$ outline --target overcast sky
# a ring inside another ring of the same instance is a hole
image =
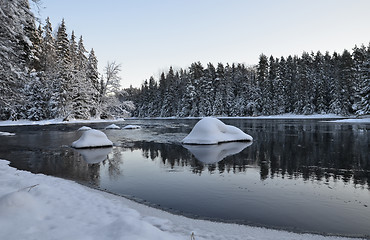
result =
[[[40,12],[35,14],[43,23],[48,15],[55,30],[64,17],[69,35],[73,29],[77,36],[82,35],[87,49],[93,48],[98,58],[101,73],[108,61],[115,61],[122,65],[122,87],[139,87],[143,81],[151,76],[158,78],[160,72],[172,66],[176,68],[187,68],[193,62],[200,61],[205,67],[207,63],[244,63],[248,65],[256,64],[261,53],[278,57],[292,55],[301,55],[303,51],[341,52],[345,49],[351,50],[355,45],[368,45],[370,40],[370,0],[364,0],[173,0],[65,0],[61,1],[51,0],[42,0]]]

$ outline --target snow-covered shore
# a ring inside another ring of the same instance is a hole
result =
[[[245,117],[216,117],[219,119],[249,119],[254,120],[263,119],[272,119],[270,120],[277,119],[341,119],[344,121],[348,120],[355,121],[370,121],[369,118],[361,119],[356,119],[355,116],[348,118],[343,116],[332,114],[321,114],[307,115],[285,114],[280,115],[265,116]],[[77,120],[63,121],[63,119],[49,119],[51,120],[29,121],[31,120],[5,121],[0,121],[0,126],[11,126],[34,125],[45,125],[62,124],[85,123],[92,123],[107,122],[111,123],[124,121],[124,119],[115,119],[107,120],[99,119],[81,120]],[[159,117],[154,118],[143,118],[145,119],[151,119],[155,120],[162,119],[200,119],[203,117],[184,117],[186,118],[168,117],[163,118]],[[127,120],[137,120],[142,118],[138,118],[132,117],[134,118],[127,118]]]
[[[110,122],[120,122],[125,120],[123,119],[108,120],[100,119],[81,120],[77,120],[63,121],[63,119],[50,119],[48,120],[33,121],[27,120],[9,121],[11,120],[4,121],[0,121],[0,126],[24,126],[37,125],[42,126],[46,125],[63,124],[85,123],[91,123]]]
[[[319,235],[305,234],[300,234],[234,224],[217,223],[203,220],[196,220],[174,215],[136,203],[127,199],[83,186],[74,182],[40,174],[34,174],[24,171],[20,171],[8,166],[9,162],[4,160],[0,160],[0,239],[14,240],[19,239],[36,239],[41,240],[56,239],[102,240],[133,239],[163,240],[172,239],[189,239],[193,232],[196,240],[257,239],[261,240],[284,239],[300,240],[337,239],[348,239],[339,237],[327,237]]]

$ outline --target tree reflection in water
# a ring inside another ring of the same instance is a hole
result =
[[[197,174],[201,174],[205,171],[212,173],[221,173],[225,172],[230,173],[246,172],[247,168],[256,167],[260,168],[260,176],[261,180],[278,177],[283,178],[295,179],[302,178],[306,181],[310,180],[323,181],[336,181],[340,180],[346,183],[353,182],[354,185],[369,188],[370,182],[370,160],[367,151],[356,151],[354,147],[362,142],[353,143],[353,138],[343,138],[332,133],[321,136],[317,136],[309,132],[306,127],[299,136],[297,135],[282,134],[279,132],[274,133],[270,136],[264,136],[267,141],[256,141],[250,146],[246,148],[238,154],[227,156],[220,161],[207,164],[200,161],[185,147],[177,144],[167,144],[151,142],[135,142],[131,149],[141,149],[143,157],[153,160],[159,157],[163,164],[172,169],[175,167],[190,166],[193,173]],[[323,138],[319,142],[326,141],[325,145],[318,144],[317,137]],[[337,138],[341,138],[339,144]],[[292,130],[289,127],[286,131]]]

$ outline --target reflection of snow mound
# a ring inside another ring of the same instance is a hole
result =
[[[98,130],[92,129],[90,130],[84,131],[81,137],[76,141],[72,143],[72,147],[77,148],[86,148],[101,147],[112,146],[113,144],[107,137],[104,133]]]
[[[80,149],[76,151],[80,154],[81,154],[85,161],[90,164],[98,163],[103,161],[107,159],[107,156],[112,150],[111,146],[106,148],[87,149]]]
[[[78,131],[82,131],[91,130],[92,128],[87,126],[83,126],[79,128]]]
[[[124,127],[122,128],[124,129],[140,129],[141,127],[137,125],[128,125]]]
[[[182,143],[187,144],[215,144],[227,142],[240,141],[252,141],[253,139],[251,136],[245,133],[236,127],[224,124],[224,123],[216,118],[211,117],[207,117],[200,120],[194,127],[187,137],[182,140]]]
[[[120,127],[114,124],[112,124],[108,126],[104,129],[120,129]]]
[[[240,152],[247,147],[253,144],[251,143],[253,142],[231,142],[227,143],[224,143],[216,145],[182,145],[187,149],[194,155],[196,159],[206,164],[211,164],[216,163],[222,160],[228,156],[230,156],[236,154]]]

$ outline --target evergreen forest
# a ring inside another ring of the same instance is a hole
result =
[[[258,62],[254,67],[236,63],[228,64],[219,63],[215,65],[208,63],[206,67],[199,62],[194,62],[188,68],[175,70],[171,67],[160,75],[159,80],[152,77],[144,81],[140,88],[121,89],[120,84],[121,65],[114,62],[108,62],[103,73],[98,73],[98,61],[93,49],[86,51],[82,36],[76,37],[74,31],[68,33],[64,18],[54,31],[49,18],[43,23],[37,21],[30,9],[29,0],[0,1],[0,120],[14,120],[23,119],[36,120],[60,118],[65,120],[74,119],[108,118],[132,116],[137,117],[191,117],[214,116],[249,116],[274,115],[287,113],[302,114],[316,114],[363,115],[370,114],[370,45],[354,46],[351,51],[345,50],[340,53],[303,52],[301,56],[287,56],[277,57],[261,54]]]
[[[246,66],[242,64],[225,64],[219,63],[215,66],[209,62],[205,68],[200,62],[194,62],[187,70],[174,71],[171,66],[167,73],[162,73],[158,82],[152,77],[143,83],[140,90],[129,89],[130,96],[136,107],[133,115],[141,117],[168,117],[175,116],[179,117],[200,116],[249,116],[272,115],[290,113],[307,115],[312,114],[365,115],[370,113],[370,45],[366,47],[362,45],[361,47],[355,46],[352,52],[345,50],[340,54],[335,52],[322,54],[321,52],[313,53],[304,52],[301,56],[292,56],[276,58],[272,56],[268,57],[263,54],[260,55],[258,64],[254,66]]]
[[[68,34],[64,18],[54,32],[49,17],[44,23],[36,25],[37,21],[30,9],[29,0],[12,0],[10,1],[0,1],[0,120],[14,120],[23,119],[36,120],[60,118],[65,120],[74,119],[107,118],[115,116],[127,116],[133,108],[132,103],[123,101],[121,94],[119,73],[121,69],[120,65],[113,62],[107,64],[103,74],[98,74],[98,61],[93,49],[88,52],[85,48],[82,36],[76,37],[74,31]],[[33,0],[36,4],[39,0]]]

